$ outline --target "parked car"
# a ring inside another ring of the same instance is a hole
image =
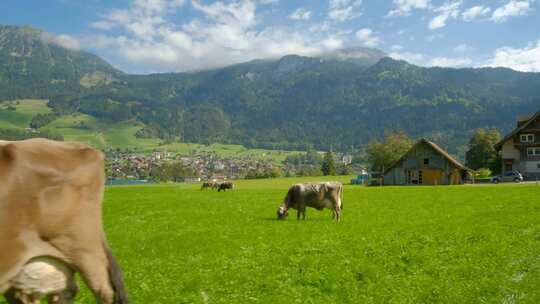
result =
[[[491,178],[492,183],[496,184],[500,182],[516,182],[518,183],[524,180],[522,174],[519,172],[515,170],[511,171],[508,171],[502,174],[495,176]]]

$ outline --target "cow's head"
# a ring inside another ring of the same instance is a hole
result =
[[[277,218],[280,219],[285,219],[288,215],[288,210],[285,205],[282,205],[278,208],[277,213]]]

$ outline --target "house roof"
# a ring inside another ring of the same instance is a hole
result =
[[[422,138],[397,161],[394,164],[384,171],[383,175],[384,174],[391,170],[405,158],[409,153],[410,152],[418,146],[422,144],[426,144],[438,153],[440,154],[452,164],[459,169],[464,170],[471,170],[465,166],[453,157],[446,151],[436,144],[424,138]]]
[[[494,147],[498,150],[502,147],[503,144],[519,132],[526,128],[533,122],[540,117],[540,111],[538,111],[538,112],[528,119],[528,121],[524,123],[520,126],[516,128],[495,145]]]

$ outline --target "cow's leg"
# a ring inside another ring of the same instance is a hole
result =
[[[27,247],[24,243],[18,240],[17,237],[7,236],[4,235],[4,231],[9,231],[8,227],[4,226],[4,220],[3,216],[0,220],[0,293],[6,291],[9,286],[9,280],[17,275],[19,271],[24,265],[29,254]]]
[[[299,204],[298,207],[297,220],[300,220],[301,215],[303,219],[304,220],[305,220],[306,214],[305,215],[306,211],[306,207],[305,204]]]
[[[82,277],[95,296],[99,300],[98,302],[102,304],[113,304],[114,300],[114,292],[110,284],[110,281],[108,273],[108,264],[107,259],[104,253],[85,253],[77,259],[75,263]]]
[[[333,211],[334,212],[336,221],[340,221],[341,215],[341,211],[339,205],[336,204]],[[333,218],[334,220],[334,217]]]

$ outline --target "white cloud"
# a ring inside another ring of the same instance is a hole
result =
[[[343,47],[344,41],[340,38],[332,36],[331,36],[321,42],[322,45],[327,49],[333,50],[334,49],[339,49]]]
[[[447,2],[433,11],[440,13],[430,21],[429,25],[429,29],[433,30],[441,28],[445,26],[447,21],[450,17],[454,19],[458,17],[460,12],[459,9],[462,4],[462,0],[454,1],[456,0]]]
[[[311,17],[312,12],[309,10],[303,8],[299,8],[289,15],[288,18],[295,20],[309,20]]]
[[[432,59],[431,59],[428,65],[430,66],[447,67],[461,67],[470,66],[474,63],[473,62],[470,58],[458,58],[440,57],[436,57]]]
[[[456,18],[459,14],[459,9],[463,2],[463,0],[450,0],[445,3],[439,7],[435,8],[434,11],[440,13],[444,13],[449,12],[452,17]]]
[[[424,65],[426,60],[425,56],[419,53],[405,52],[392,52],[389,54],[389,58],[390,57],[397,60],[404,60],[410,63],[418,65]]]
[[[487,15],[491,12],[491,8],[483,6],[479,5],[481,6],[475,6],[470,8],[466,10],[462,13],[463,20],[470,22],[478,19],[483,17]]]
[[[410,63],[420,66],[424,66],[428,67],[432,66],[445,67],[463,67],[470,66],[474,63],[470,58],[457,58],[441,57],[437,57],[429,59],[424,55],[420,53],[408,52],[403,52],[397,51],[389,53],[389,57],[398,60],[404,60]]]
[[[393,0],[395,8],[386,15],[389,17],[402,16],[406,16],[410,15],[413,9],[427,9],[431,8],[431,0]]]
[[[442,14],[438,15],[431,20],[429,24],[429,29],[433,30],[436,29],[444,27],[446,24],[446,20],[448,19],[449,15],[445,13],[446,14]]]
[[[506,4],[496,9],[493,13],[491,18],[494,22],[501,23],[506,21],[509,17],[513,17],[517,16],[524,15],[532,8],[530,4],[532,0],[526,0],[522,1],[518,0],[511,0]]]
[[[329,6],[328,17],[333,20],[342,22],[350,20],[360,16],[362,14],[358,10],[362,3],[362,0],[329,0]]]
[[[444,37],[444,35],[440,34],[431,34],[433,35],[429,35],[425,37],[426,40],[430,42],[435,41],[433,40],[439,39]]]
[[[355,35],[362,45],[366,46],[367,47],[375,47],[380,44],[381,40],[380,38],[373,35],[373,31],[372,30],[367,28],[365,28],[358,30],[355,34]]]
[[[80,50],[81,48],[80,42],[75,38],[71,36],[66,34],[56,35],[49,33],[42,33],[41,37],[45,42],[55,44],[70,50]]]
[[[401,45],[399,45],[395,44],[397,45],[392,45],[391,48],[391,50],[396,51],[400,51],[404,49],[405,48]]]
[[[260,18],[257,14],[257,7],[262,4],[261,0],[246,0],[218,1],[208,4],[198,0],[191,0],[191,7],[201,15],[180,23],[171,17],[182,7],[180,1],[173,6],[161,1],[151,9],[141,9],[138,0],[134,0],[129,8],[122,10],[114,10],[91,25],[105,31],[115,28],[115,30],[86,40],[86,44],[95,49],[99,49],[110,58],[115,58],[124,66],[137,67],[137,72],[158,71],[181,71],[214,68],[261,58],[274,58],[289,54],[310,55],[343,47],[349,34],[344,31],[332,29],[332,25],[325,25],[327,31],[316,31],[311,26],[307,29],[298,29],[289,25],[267,26],[260,23]],[[170,5],[163,9],[163,5]]]
[[[114,28],[119,27],[132,33],[141,38],[146,37],[150,37],[155,34],[156,28],[165,23],[164,16],[181,7],[185,4],[185,0],[133,0],[129,9],[119,9],[113,10],[108,14],[102,16],[101,20],[91,23],[92,28],[108,31]]]
[[[98,21],[91,23],[91,27],[92,27],[99,30],[110,30],[116,26],[116,24],[112,22],[104,20],[99,20],[101,21]]]
[[[466,44],[461,44],[457,46],[454,49],[455,52],[462,53],[468,52],[474,50],[474,48]]]
[[[540,39],[536,43],[532,43],[523,49],[508,47],[503,47],[496,50],[495,51],[492,57],[485,66],[496,67],[506,67],[525,72],[540,72]]]

